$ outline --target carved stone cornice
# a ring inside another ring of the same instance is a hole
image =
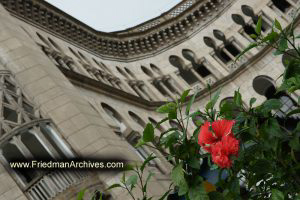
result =
[[[108,33],[100,32],[95,30],[65,13],[43,0],[0,0],[0,2],[10,13],[18,18],[50,32],[76,45],[86,49],[102,57],[109,58],[115,60],[130,60],[142,58],[150,56],[183,41],[188,37],[199,31],[209,23],[235,0],[185,0],[166,13],[155,19],[161,21],[146,29],[141,28],[153,22],[153,20],[146,22],[139,26],[123,31]]]

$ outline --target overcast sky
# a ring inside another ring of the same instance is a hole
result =
[[[52,4],[60,9],[92,27],[97,30],[107,32],[117,31],[125,29],[136,25],[155,17],[168,10],[182,0],[45,0]]]

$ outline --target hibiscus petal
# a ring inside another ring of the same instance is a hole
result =
[[[212,144],[216,142],[216,138],[213,134],[209,129],[210,125],[210,122],[206,122],[201,126],[198,136],[198,144],[203,147],[204,147],[208,144]]]
[[[221,139],[224,136],[233,134],[232,133],[232,128],[235,122],[234,120],[227,120],[223,119],[223,120],[214,121],[212,124],[212,128],[217,138]]]

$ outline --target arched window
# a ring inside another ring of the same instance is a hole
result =
[[[241,15],[237,14],[232,14],[232,18],[235,23],[242,26],[245,33],[249,36],[253,34],[256,35],[255,29],[251,26],[247,24],[246,23],[244,20],[244,19]]]
[[[155,65],[151,63],[150,62],[150,67],[156,74],[161,75],[162,75],[162,73],[160,69]]]
[[[48,39],[50,42],[58,51],[63,52],[60,46],[50,38],[48,36]]]
[[[232,60],[229,55],[226,54],[223,49],[217,47],[215,42],[212,38],[208,37],[205,37],[203,38],[204,42],[208,47],[213,48],[214,52],[217,57],[222,63],[226,64],[231,61],[232,61]]]
[[[184,63],[182,59],[177,56],[173,55],[172,54],[169,58],[169,60],[170,64],[177,68],[179,71],[179,75],[190,85],[191,85],[197,82],[198,80],[196,76],[188,69],[186,69],[185,65],[184,67]]]
[[[257,24],[259,18],[254,12],[253,8],[247,5],[243,5],[242,4],[241,9],[244,15],[251,17],[253,23],[256,24]],[[263,32],[264,32],[271,28],[270,24],[267,21],[266,23],[265,17],[262,12],[262,14],[260,15],[262,18],[262,24],[261,28]]]
[[[143,120],[136,114],[131,111],[128,112],[128,113],[131,118],[143,129],[146,125],[147,124],[143,121],[145,120]]]
[[[283,92],[276,92],[276,90],[274,82],[270,77],[261,75],[263,76],[261,76],[256,77],[253,81],[253,87],[255,91],[259,94],[264,96],[268,99],[278,99],[282,102],[282,106],[276,113],[276,115],[281,118],[283,117],[291,111],[297,109],[296,102],[287,94]],[[300,119],[300,115],[299,114],[295,114],[291,116],[291,117],[295,119]]]
[[[41,143],[41,141],[31,132],[33,132],[32,128],[30,131],[30,129],[21,134],[21,140],[23,143],[28,149],[34,157],[35,158],[39,160],[45,160],[55,158],[51,156],[45,147],[45,144]]]
[[[104,110],[116,124],[118,129],[120,130],[117,130],[121,132],[121,133],[127,129],[127,128],[124,122],[123,121],[123,120],[119,113],[116,112],[113,108],[108,105],[104,103],[101,103],[101,105]]]
[[[116,67],[117,71],[122,75],[124,75],[122,76],[128,79],[130,79],[128,75],[128,74],[125,73],[122,69],[117,66]]]
[[[49,47],[51,47],[51,44],[48,42],[50,41],[48,41],[41,35],[37,32],[36,33],[39,38],[43,43],[45,45]]]
[[[136,79],[136,77],[128,68],[124,67],[125,71],[134,79]]]
[[[183,57],[191,62],[193,67],[198,74],[202,77],[204,78],[205,77],[211,74],[211,72],[206,68],[207,67],[202,64],[204,63],[198,63],[198,61],[196,59],[195,53],[188,49],[183,49],[182,52]]]
[[[68,47],[72,54],[79,59],[82,59],[80,57],[72,48]]]
[[[154,76],[152,72],[150,71],[152,70],[150,70],[144,66],[141,66],[142,71],[147,75],[152,78]]]

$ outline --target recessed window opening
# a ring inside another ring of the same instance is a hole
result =
[[[235,57],[238,55],[239,55],[240,51],[231,43],[229,43],[225,45],[225,49],[228,51]]]
[[[13,122],[18,123],[18,115],[16,111],[9,108],[5,106],[3,108],[3,115],[5,120],[8,120]]]
[[[4,157],[8,162],[21,161],[25,161],[27,160],[23,154],[20,151],[14,144],[8,143],[2,148]],[[12,169],[19,175],[23,182],[28,183],[32,181],[37,175],[35,171],[33,169],[17,168]]]
[[[153,82],[155,83],[152,83],[157,90],[164,96],[167,97],[168,95],[164,88],[157,82]]]
[[[35,138],[37,137],[30,132],[34,130],[27,130],[26,132],[22,133],[21,138],[21,140],[25,146],[26,146],[31,153],[35,159],[40,160],[47,160],[51,158],[52,158],[48,151],[47,151],[43,145],[37,138]]]
[[[231,58],[221,49],[217,52],[216,53],[217,57],[224,63],[226,64],[231,61]]]
[[[174,67],[178,68],[179,72],[179,74],[189,85],[193,85],[194,83],[198,82],[198,80],[196,76],[188,69],[184,69],[184,64],[182,60],[182,59],[177,56],[176,56],[173,55],[169,57],[169,61]]]
[[[200,76],[204,78],[212,73],[209,71],[205,65],[204,66],[202,62],[201,64],[199,64],[195,65],[195,69]]]
[[[282,12],[284,13],[288,11],[291,6],[291,5],[288,1],[284,0],[272,0],[272,1],[274,5],[275,6]]]

